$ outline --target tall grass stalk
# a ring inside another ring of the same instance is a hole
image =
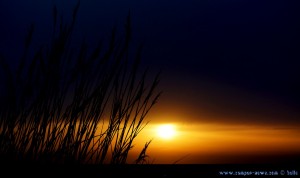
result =
[[[11,70],[4,57],[0,58],[0,63],[6,79],[5,88],[0,113],[0,151],[1,161],[59,163],[91,163],[102,164],[106,163],[119,164],[125,164],[135,139],[146,124],[144,120],[149,111],[157,101],[160,95],[156,91],[159,81],[159,74],[149,84],[146,71],[141,77],[139,73],[139,66],[141,58],[142,46],[137,49],[136,56],[132,57],[129,52],[131,35],[130,13],[127,18],[124,38],[118,39],[115,28],[112,32],[109,43],[106,47],[100,43],[92,52],[88,53],[89,46],[83,42],[80,48],[75,51],[71,48],[72,41],[71,39],[80,3],[78,3],[73,11],[71,23],[61,20],[55,6],[53,8],[53,35],[50,45],[40,47],[31,60],[28,54],[34,34],[34,25],[31,26],[24,46],[25,51],[16,72]],[[144,161],[146,150],[150,142],[148,142],[137,160],[137,164]]]

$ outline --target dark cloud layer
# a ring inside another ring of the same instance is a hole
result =
[[[300,106],[300,52],[300,19],[299,4],[295,1],[228,1],[214,0],[160,1],[156,0],[128,1],[115,0],[113,1],[82,1],[78,22],[78,30],[75,34],[80,38],[85,33],[91,43],[95,43],[95,39],[108,34],[112,26],[116,24],[121,28],[126,15],[130,9],[133,21],[134,43],[145,42],[144,57],[143,64],[163,71],[162,86],[166,96],[162,98],[161,108],[178,107],[197,119],[196,115],[209,115],[216,118],[230,119],[237,118],[250,122],[254,121],[271,122],[275,120],[279,122],[295,122],[299,117],[297,110]],[[23,1],[14,0],[0,2],[0,31],[1,37],[0,52],[13,58],[21,54],[21,47],[26,30],[31,22],[37,23],[36,44],[40,41],[47,40],[47,31],[52,23],[51,10],[54,1]],[[57,1],[58,7],[66,14],[70,12],[76,1]],[[96,36],[88,36],[92,33]]]

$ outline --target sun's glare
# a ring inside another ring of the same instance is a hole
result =
[[[159,125],[157,128],[157,134],[160,138],[167,139],[172,139],[176,134],[176,130],[174,125],[170,124],[162,124],[164,125]]]

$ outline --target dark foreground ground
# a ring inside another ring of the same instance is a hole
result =
[[[181,164],[171,165],[98,165],[59,165],[25,164],[7,164],[1,166],[1,173],[0,177],[77,177],[129,177],[131,178],[136,177],[153,177],[157,178],[180,177],[254,177],[300,177],[300,166],[294,163],[290,164],[223,164],[201,164],[185,165]]]

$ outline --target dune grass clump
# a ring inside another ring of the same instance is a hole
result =
[[[79,2],[73,10],[72,18],[70,23],[64,22],[62,18],[59,19],[57,9],[53,6],[53,33],[50,44],[42,46],[36,51],[31,59],[29,58],[31,42],[34,35],[34,25],[31,26],[24,45],[25,52],[18,64],[16,71],[12,70],[2,55],[0,62],[6,80],[3,88],[0,112],[0,161],[5,162],[9,161],[16,162],[70,163],[89,163],[102,164],[106,163],[119,164],[126,163],[129,152],[133,146],[133,142],[145,125],[144,120],[149,111],[157,101],[161,93],[156,92],[159,81],[159,74],[150,83],[147,79],[147,71],[139,75],[142,46],[137,49],[135,56],[131,56],[130,50],[131,28],[130,15],[128,15],[125,26],[125,33],[123,38],[117,38],[116,29],[112,30],[110,39],[107,45],[100,43],[90,53],[87,45],[84,41],[78,49],[72,49],[72,35],[79,7]],[[135,163],[143,163],[146,156],[145,152],[150,142],[148,142]]]

